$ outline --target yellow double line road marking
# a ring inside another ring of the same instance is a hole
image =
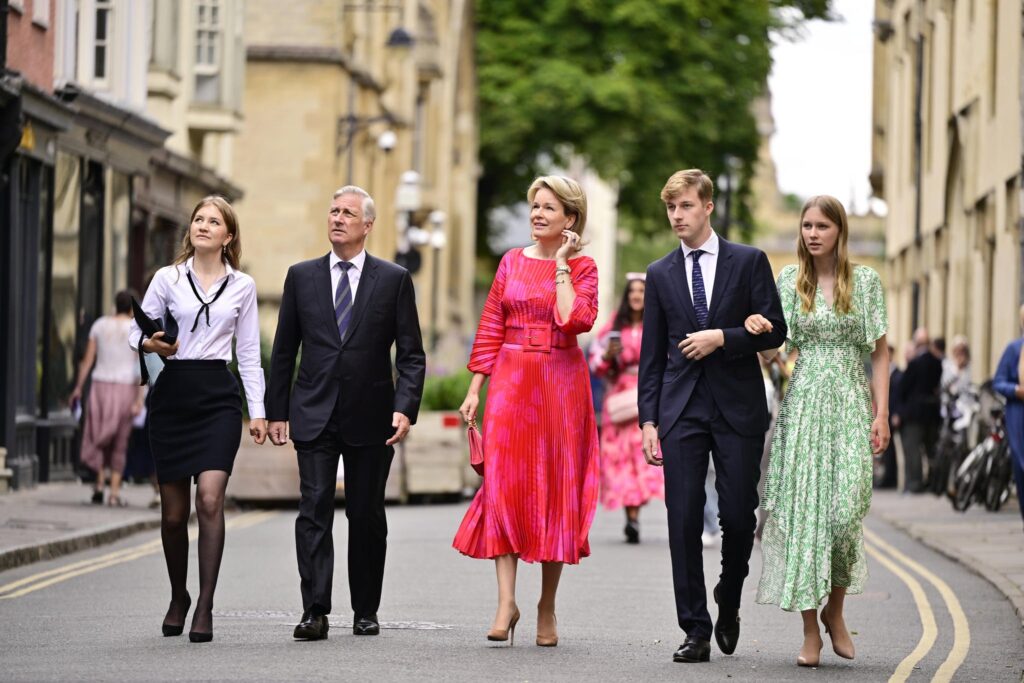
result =
[[[161,542],[159,538],[136,546],[40,572],[16,581],[0,586],[0,600],[17,598],[47,587],[76,577],[147,556],[161,551]],[[239,530],[258,524],[278,513],[271,511],[255,511],[242,514],[228,519],[225,524],[225,530]],[[198,534],[197,529],[191,528],[189,534],[190,540],[194,540]]]
[[[952,647],[948,655],[936,672],[932,680],[944,683],[951,680],[966,658],[970,645],[970,630],[966,616],[958,599],[948,584],[922,565],[904,554],[869,529],[864,528],[866,551],[908,586],[918,610],[922,625],[922,636],[914,650],[903,660],[889,679],[890,683],[901,683],[907,680],[918,663],[931,651],[937,636],[937,629],[933,610],[922,585],[910,572],[914,572],[933,586],[941,596],[952,619],[954,630]]]

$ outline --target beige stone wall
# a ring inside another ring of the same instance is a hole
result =
[[[887,244],[891,320],[894,339],[908,339],[914,325],[926,325],[935,336],[967,335],[972,347],[974,381],[990,378],[1004,344],[1018,333],[1016,312],[1020,302],[1020,233],[1019,222],[1021,155],[1021,14],[1019,5],[1007,2],[948,3],[877,0],[875,17],[882,22],[876,33],[874,99],[873,188],[888,203]],[[918,199],[914,137],[916,72],[919,51],[921,58],[920,226],[915,226]],[[917,315],[914,319],[915,287],[917,291]]]
[[[247,56],[244,102],[245,122],[234,150],[233,177],[246,194],[238,207],[246,237],[244,262],[258,283],[264,333],[272,338],[283,276],[291,263],[325,254],[330,247],[325,232],[328,207],[334,190],[350,182],[362,186],[374,197],[378,216],[366,249],[380,258],[394,259],[400,231],[408,216],[396,212],[396,194],[402,173],[413,169],[421,176],[421,207],[412,217],[413,225],[431,230],[430,213],[441,211],[447,244],[442,248],[421,247],[422,267],[414,277],[421,323],[428,348],[436,336],[436,351],[429,355],[432,370],[442,371],[463,365],[475,322],[472,295],[476,229],[477,129],[472,3],[468,0],[406,0],[387,4],[394,9],[369,11],[360,3],[280,2],[273,0],[248,0],[245,20]],[[414,47],[405,50],[387,47],[388,38],[399,25],[415,37]],[[378,146],[379,135],[390,130],[396,134],[395,148],[386,152]],[[350,112],[360,121],[347,148]]]

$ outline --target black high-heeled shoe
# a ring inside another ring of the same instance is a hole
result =
[[[203,632],[197,631],[193,628],[189,633],[189,640],[193,643],[203,643],[212,641],[213,637],[212,630],[212,612],[211,615],[211,632]],[[196,615],[194,613],[193,620],[194,625]]]
[[[183,612],[181,624],[170,624],[166,623],[166,614],[164,623],[162,623],[162,632],[164,637],[177,636],[182,635],[184,628],[184,621],[187,616],[188,611],[191,605],[191,600],[190,596],[187,592],[185,595],[185,608]],[[168,613],[174,606],[174,599],[168,609]]]

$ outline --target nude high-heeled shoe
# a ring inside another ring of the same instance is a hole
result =
[[[855,657],[855,652],[852,637],[848,648],[838,645],[833,632],[832,633],[831,625],[826,617],[825,609],[821,610],[820,619],[825,629],[825,633],[829,635],[834,653],[844,659],[853,660]]]
[[[813,647],[808,649],[807,644],[808,636],[805,635],[805,642],[798,655],[797,660],[798,666],[805,667],[815,667],[819,666],[820,660],[820,654],[823,647],[823,643],[819,637],[818,645],[816,652]]]
[[[511,617],[507,628],[503,629],[492,629],[487,633],[487,641],[502,642],[509,641],[510,647],[514,647],[514,630],[520,618],[520,613],[517,607]]]
[[[558,643],[557,626],[557,617],[552,613],[552,619],[554,623],[555,627],[554,633],[550,634],[542,634],[538,625],[538,629],[536,639],[536,645],[542,647],[556,647]]]

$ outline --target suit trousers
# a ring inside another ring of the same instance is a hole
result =
[[[741,435],[731,428],[719,410],[702,373],[679,419],[666,434],[661,444],[665,475],[666,501],[675,598],[679,626],[689,636],[710,640],[712,633],[712,622],[708,610],[703,568],[702,547],[703,513],[706,499],[704,485],[710,455],[715,465],[722,543],[722,569],[719,582],[720,606],[739,609],[744,579],[748,574],[756,524],[757,493],[764,436]]]
[[[330,614],[334,565],[333,528],[337,471],[340,456],[344,464],[345,512],[348,523],[348,574],[352,610],[356,618],[377,614],[381,598],[388,532],[384,500],[384,491],[395,449],[388,445],[356,446],[347,443],[337,426],[340,422],[336,414],[316,439],[308,442],[295,442],[300,475],[300,504],[295,526],[296,548],[304,612],[320,615]]]
[[[923,491],[926,487],[922,464],[922,454],[930,468],[934,462],[938,437],[938,425],[931,422],[912,421],[904,423],[899,430],[904,450],[905,468],[905,490],[914,493]]]

